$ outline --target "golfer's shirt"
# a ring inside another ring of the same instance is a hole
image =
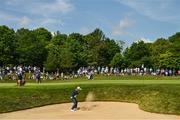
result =
[[[77,96],[79,92],[77,90],[73,90],[70,98],[72,99],[77,97],[75,96]]]

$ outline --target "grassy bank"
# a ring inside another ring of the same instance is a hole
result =
[[[12,85],[4,87],[0,86],[0,113],[13,111],[41,106],[58,103],[62,103],[71,102],[69,98],[70,94],[72,90],[75,86],[80,85],[83,89],[78,97],[78,101],[85,101],[86,96],[89,92],[93,92],[95,96],[95,101],[116,101],[131,102],[139,104],[140,108],[147,111],[152,112],[172,114],[176,114],[180,115],[180,85],[172,84],[123,84],[119,83],[113,84],[115,83],[105,84],[93,84],[89,83],[89,84],[78,82],[75,85],[73,81],[68,84],[53,84],[49,85],[48,83],[43,85],[28,85],[23,87],[19,87]]]

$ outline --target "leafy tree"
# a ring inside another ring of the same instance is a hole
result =
[[[46,69],[46,70],[51,71],[57,70],[56,69],[61,67],[60,63],[61,59],[61,54],[60,56],[61,51],[60,47],[56,46],[58,45],[50,44],[48,47],[48,55],[47,59],[44,64],[44,65]]]
[[[49,48],[49,53],[48,55],[46,63],[45,61],[45,66],[47,70],[54,71],[58,68],[59,69],[62,71],[66,71],[70,70],[70,69],[75,67],[77,65],[74,62],[74,56],[72,52],[67,48],[61,48],[61,47],[57,45],[53,45],[53,43]]]
[[[176,61],[176,57],[174,57],[173,53],[169,52],[167,52],[165,53],[160,55],[160,66],[158,67],[163,68],[176,68],[180,67],[180,65],[179,61]]]
[[[36,37],[37,42],[38,41],[42,43],[41,44],[45,45],[44,46],[48,45],[52,38],[52,35],[51,34],[47,29],[43,28],[38,28],[32,31],[35,35]]]
[[[32,31],[33,33],[34,35],[35,33],[36,41],[38,42],[37,47],[40,47],[36,50],[39,52],[39,56],[41,56],[39,60],[39,63],[37,63],[41,66],[43,66],[43,64],[47,57],[48,53],[48,51],[47,46],[52,38],[52,35],[51,34],[47,29],[43,28],[38,28]]]
[[[153,43],[152,44],[153,53],[152,51],[153,55],[155,55],[159,56],[161,54],[167,53],[166,52],[170,46],[170,42],[167,40],[163,38],[160,38],[158,39]]]
[[[87,45],[87,43],[84,38],[84,36],[78,33],[71,33],[73,34],[69,34],[68,38],[69,40],[73,40],[77,42],[82,45]]]
[[[176,66],[174,66],[174,67],[179,69],[180,67],[179,62],[180,64],[180,51],[179,53],[180,49],[180,32],[175,33],[177,34],[171,36],[168,38],[171,44],[169,50],[173,55],[173,60],[174,58],[176,62]]]
[[[66,41],[68,36],[66,34],[62,34],[58,32],[57,33],[53,38],[52,37],[51,43],[55,45],[64,45],[65,41]]]
[[[110,63],[112,59],[116,53],[120,53],[121,48],[115,41],[105,37],[104,33],[99,29],[95,29],[93,32],[85,36],[85,40],[87,41],[88,56],[87,61],[89,65],[96,66],[106,66],[110,65]]]
[[[85,39],[87,43],[87,48],[88,50],[87,55],[88,53],[87,60],[88,64],[93,66],[97,66],[99,65],[98,60],[100,56],[99,57],[99,53],[98,53],[101,48],[100,47],[100,46],[103,47],[103,45],[101,45],[105,39],[105,36],[103,32],[99,29],[95,29],[93,32],[85,36]]]
[[[109,65],[111,61],[116,54],[117,53],[121,53],[122,48],[122,44],[124,44],[120,41],[116,41],[112,39],[106,38],[105,43],[107,51],[105,52],[104,52],[106,59],[105,64],[108,65]]]
[[[96,29],[92,32],[87,35],[86,36],[86,40],[88,44],[88,46],[90,49],[93,48],[99,44],[103,41],[105,40],[105,36],[102,30],[101,30],[97,28],[98,29]]]
[[[43,63],[46,59],[47,53],[45,41],[48,39],[44,36],[47,34],[42,34],[39,29],[32,31],[27,29],[21,28],[22,29],[18,29],[16,33],[17,45],[17,49],[16,49],[19,59],[19,64],[30,65],[43,66]]]
[[[34,44],[36,40],[35,36],[31,31],[27,29],[22,28],[18,30],[17,30],[16,34],[17,44],[17,49],[16,49],[19,59],[18,59],[20,64],[31,65],[33,65],[34,57],[36,57],[34,53],[36,52],[35,45],[36,44]]]
[[[130,48],[126,48],[126,49],[124,53],[125,58],[128,62],[129,60],[129,67],[141,67],[142,64],[144,64],[146,68],[147,67],[151,66],[151,61],[146,61],[148,60],[152,60],[148,58],[152,57],[151,56],[150,49],[148,45],[142,41],[138,41],[140,42],[136,42],[131,45]]]
[[[177,33],[169,37],[168,40],[173,43],[177,41],[179,42],[180,40],[180,32],[177,32]]]
[[[69,70],[75,67],[76,67],[76,63],[74,61],[74,56],[72,52],[67,48],[63,48],[63,50],[61,52],[61,68],[68,71]]]
[[[154,43],[151,44],[152,52],[151,50],[152,55],[151,60],[152,58],[154,68],[159,68],[160,64],[160,55],[163,54],[164,54],[168,51],[169,51],[170,46],[171,44],[168,40],[163,38],[161,38],[157,39]]]
[[[14,30],[9,28],[6,26],[0,26],[0,66],[2,66],[10,64],[16,64],[16,50],[15,52],[16,47],[16,43],[15,34]]]
[[[87,44],[85,40],[84,39],[83,35],[82,35],[78,33],[73,33],[69,35],[67,40],[65,44],[66,48],[67,46],[73,54],[74,56],[74,62],[75,62],[77,66],[76,67],[78,68],[82,66],[87,66],[87,60],[86,62],[87,58],[87,46],[86,46]]]
[[[169,41],[171,42],[170,50],[168,51],[170,51],[174,54],[179,56],[180,54],[179,50],[180,52],[180,32],[176,33],[176,34],[169,37]]]
[[[116,53],[111,62],[111,66],[121,68],[125,68],[125,60],[123,56],[119,53]]]

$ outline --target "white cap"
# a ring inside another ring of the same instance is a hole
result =
[[[82,90],[78,85],[77,90]]]

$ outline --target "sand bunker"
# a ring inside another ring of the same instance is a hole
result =
[[[71,112],[70,109],[72,105],[72,103],[62,104],[50,105],[42,107],[25,110],[15,112],[0,114],[0,120],[10,120],[8,119],[15,120],[42,120],[180,120],[180,116],[172,115],[168,115],[151,113],[143,111],[139,109],[137,104],[130,103],[114,102],[81,102],[83,103],[79,103],[79,105],[80,109],[75,112]]]

